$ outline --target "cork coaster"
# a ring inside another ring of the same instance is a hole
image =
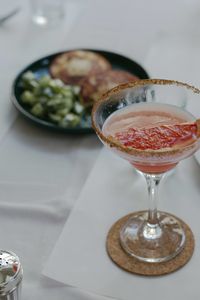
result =
[[[127,215],[118,220],[111,228],[109,232],[107,237],[106,246],[108,254],[114,263],[115,263],[121,268],[131,273],[142,275],[151,276],[155,276],[167,274],[175,271],[182,267],[189,261],[192,256],[194,249],[194,237],[192,232],[188,225],[182,221],[183,220],[178,219],[181,223],[185,231],[186,235],[186,240],[185,245],[182,251],[175,257],[167,262],[155,263],[142,262],[133,257],[128,255],[122,248],[120,244],[119,237],[119,233],[120,229],[127,220],[132,216],[139,213],[135,211],[135,213]]]

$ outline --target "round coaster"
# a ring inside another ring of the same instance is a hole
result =
[[[194,249],[194,237],[192,232],[188,225],[179,219],[185,231],[186,235],[186,240],[185,245],[182,251],[175,257],[167,262],[155,263],[142,262],[133,257],[128,255],[122,248],[120,244],[119,237],[119,233],[120,229],[127,220],[132,216],[133,216],[139,212],[135,212],[135,213],[127,215],[118,220],[111,228],[108,234],[106,244],[108,254],[113,261],[121,268],[129,272],[142,275],[150,276],[154,276],[167,274],[173,272],[177,270],[183,266],[189,261],[192,256]]]

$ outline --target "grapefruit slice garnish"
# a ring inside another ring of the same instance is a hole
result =
[[[196,141],[198,137],[199,133],[198,122],[192,123],[184,123],[168,125],[162,125],[154,127],[148,128],[129,128],[125,131],[117,132],[114,137],[119,142],[126,147],[141,150],[158,150],[166,148],[172,148],[176,146],[183,147],[187,145]]]

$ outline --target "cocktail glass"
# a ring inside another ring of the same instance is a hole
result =
[[[147,149],[143,150],[127,146],[115,139],[109,130],[113,120],[112,116],[115,116],[115,125],[111,129],[119,132],[124,130],[124,123],[122,111],[127,113],[139,111],[139,115],[150,113],[153,120],[160,111],[169,116],[180,118],[178,123],[190,123],[195,121],[195,117],[190,113],[179,107],[162,103],[175,98],[179,90],[187,90],[189,101],[193,98],[199,97],[200,90],[181,82],[166,80],[153,80],[145,80],[124,84],[117,87],[108,92],[94,105],[92,113],[92,120],[93,126],[98,136],[103,143],[118,155],[127,160],[138,170],[143,174],[146,180],[147,184],[149,199],[149,210],[135,213],[120,230],[120,242],[123,249],[130,255],[142,261],[153,263],[168,261],[180,253],[184,246],[186,237],[183,226],[181,224],[180,219],[166,212],[157,211],[158,190],[159,184],[164,174],[175,167],[180,161],[192,155],[199,147],[199,140],[198,135],[193,139],[188,142],[181,143],[173,147],[168,147],[160,149]],[[157,102],[152,104],[152,101],[156,96]],[[157,103],[160,98],[161,104]]]

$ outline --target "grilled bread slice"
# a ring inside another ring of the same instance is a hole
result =
[[[50,72],[53,78],[57,78],[61,79],[64,83],[69,84],[76,85],[80,85],[83,78],[90,75],[106,71],[111,69],[111,65],[108,60],[101,55],[91,51],[81,50],[73,50],[75,51],[70,51],[59,55],[53,60],[50,66]]]
[[[120,84],[125,83],[132,81],[138,80],[139,78],[132,74],[126,71],[118,70],[110,70],[96,74],[92,74],[86,77],[85,78],[81,83],[81,92],[82,100],[85,105],[91,105],[99,99],[102,94],[103,94],[114,87]]]

